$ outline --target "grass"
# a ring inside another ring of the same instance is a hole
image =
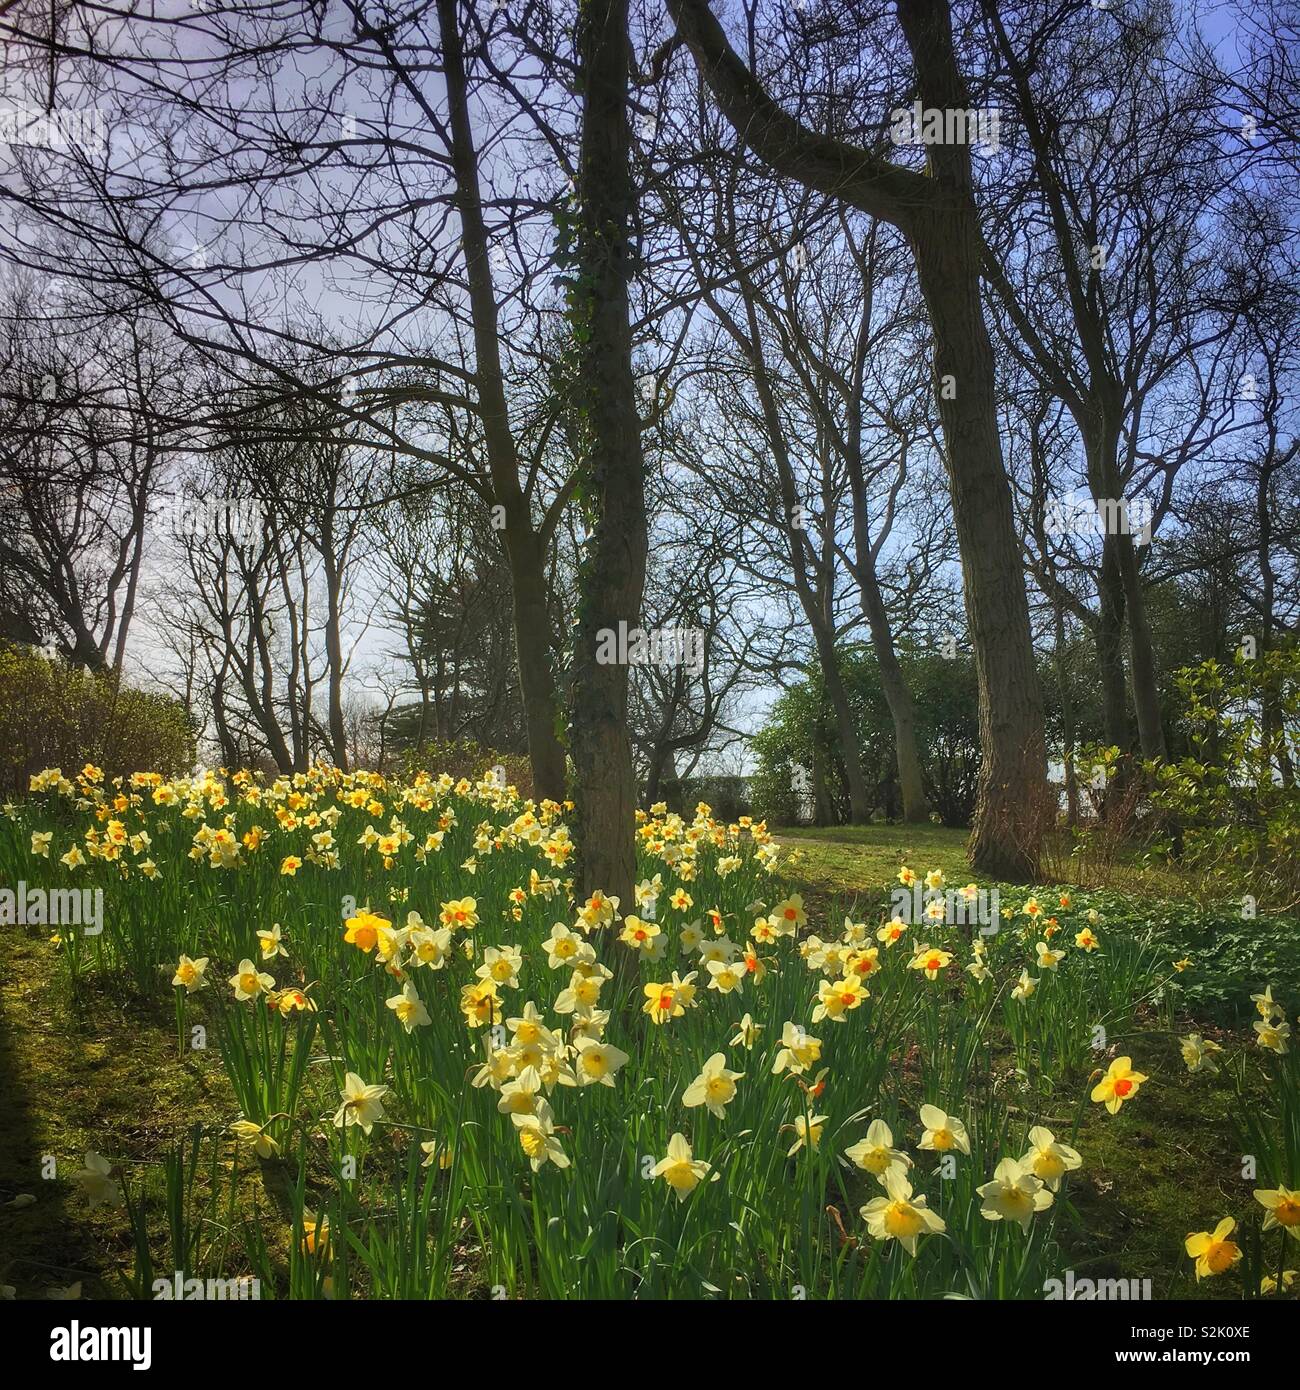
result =
[[[939,867],[950,880],[966,881],[970,876],[965,847],[969,832],[930,825],[872,825],[864,826],[783,828],[776,832],[777,841],[792,851],[788,870],[809,888],[826,893],[850,893],[895,886],[900,865],[909,864],[921,871]]]
[[[895,885],[898,868],[905,863],[919,870],[939,867],[950,881],[965,882],[972,877],[966,851],[969,831],[928,824],[874,824],[830,827],[803,826],[783,827],[775,831],[776,840],[799,855],[795,871],[809,887],[824,891],[849,893]],[[1061,832],[1048,839],[1044,857],[1044,882],[1170,898],[1195,898],[1199,886],[1194,875],[1130,847],[1118,852],[1072,854],[1073,843]]]

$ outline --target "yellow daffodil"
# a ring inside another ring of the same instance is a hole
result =
[[[1020,1161],[1022,1165],[1054,1192],[1059,1190],[1062,1179],[1066,1172],[1077,1170],[1082,1164],[1081,1156],[1075,1149],[1056,1140],[1051,1131],[1041,1126],[1034,1126],[1029,1132],[1029,1148]]]
[[[1220,1045],[1197,1034],[1191,1034],[1180,1039],[1181,1055],[1189,1072],[1194,1073],[1216,1074],[1219,1069],[1212,1059],[1212,1055],[1224,1051]]]
[[[820,1039],[810,1036],[802,1026],[788,1021],[783,1028],[780,1047],[774,1059],[772,1070],[773,1074],[779,1074],[787,1070],[796,1077],[808,1070],[820,1060],[822,1044]]]
[[[208,957],[193,959],[183,953],[179,959],[172,981],[173,986],[185,988],[187,993],[191,994],[207,986],[206,971],[209,961]]]
[[[706,1106],[710,1112],[720,1119],[725,1116],[725,1108],[734,1098],[737,1091],[736,1083],[745,1074],[727,1070],[725,1054],[718,1052],[709,1057],[697,1077],[687,1086],[682,1095],[682,1104],[687,1107]]]
[[[584,1035],[576,1039],[577,1061],[574,1069],[580,1085],[601,1084],[611,1087],[615,1084],[614,1079],[618,1071],[629,1059],[629,1055],[608,1043],[600,1042]]]
[[[662,1177],[680,1201],[685,1200],[713,1169],[707,1161],[694,1159],[692,1147],[681,1133],[672,1134],[667,1147],[667,1155],[658,1161],[650,1171],[649,1177]]]
[[[1262,1229],[1266,1231],[1279,1227],[1300,1241],[1300,1192],[1280,1185],[1274,1189],[1255,1190],[1253,1196],[1266,1209]]]
[[[884,1186],[887,1175],[893,1172],[905,1177],[913,1162],[906,1153],[893,1147],[894,1139],[890,1128],[882,1119],[876,1119],[871,1122],[864,1138],[845,1150],[845,1155],[853,1164],[874,1176]]]
[[[1188,1235],[1185,1242],[1186,1254],[1195,1261],[1195,1271],[1198,1282],[1204,1277],[1223,1274],[1242,1258],[1242,1252],[1239,1246],[1230,1239],[1236,1228],[1236,1221],[1230,1217],[1225,1217],[1218,1224],[1213,1232],[1201,1232]]]
[[[1262,1048],[1273,1051],[1280,1055],[1284,1055],[1289,1051],[1288,1041],[1291,1033],[1290,1024],[1280,1019],[1272,1021],[1256,1020],[1252,1026],[1257,1035],[1256,1042]]]
[[[929,1209],[925,1195],[915,1195],[908,1179],[894,1169],[885,1175],[884,1184],[887,1195],[875,1198],[859,1209],[872,1238],[887,1241],[895,1238],[910,1256],[916,1256],[918,1242],[922,1236],[943,1233],[946,1228],[945,1221]]]
[[[941,970],[951,963],[953,958],[951,953],[932,947],[926,942],[915,948],[915,953],[909,964],[909,968],[923,971],[927,979],[935,980]]]
[[[260,1158],[267,1159],[274,1157],[279,1154],[279,1146],[276,1140],[266,1132],[263,1126],[241,1118],[231,1124],[230,1129],[240,1141],[252,1147]]]
[[[924,1130],[918,1148],[941,1152],[959,1151],[966,1155],[970,1155],[970,1143],[968,1133],[962,1121],[945,1113],[942,1109],[925,1103],[920,1107],[919,1114]]]
[[[386,999],[386,1006],[392,1010],[408,1035],[417,1027],[430,1025],[432,1020],[413,983],[408,979],[399,994]]]
[[[1123,1104],[1134,1097],[1142,1083],[1148,1079],[1146,1075],[1133,1070],[1130,1056],[1123,1056],[1113,1060],[1102,1079],[1091,1091],[1092,1102],[1103,1103],[1111,1114],[1117,1113]]]
[[[272,990],[275,984],[273,977],[265,972],[260,972],[250,959],[245,959],[240,962],[237,973],[229,979],[237,1000],[243,1002],[256,997],[264,992]]]
[[[752,1050],[757,1040],[758,1034],[762,1029],[762,1025],[757,1024],[750,1013],[745,1013],[740,1021],[737,1032],[729,1041],[729,1045],[735,1047],[744,1047],[747,1051]]]
[[[350,1071],[346,1074],[344,1086],[341,1091],[342,1103],[335,1115],[333,1123],[336,1128],[359,1126],[367,1136],[371,1133],[374,1123],[385,1116],[382,1101],[388,1090],[387,1086],[366,1084],[356,1073]]]
[[[993,1180],[975,1188],[982,1198],[981,1215],[986,1219],[1016,1221],[1026,1232],[1034,1214],[1049,1207],[1054,1200],[1052,1191],[1024,1164],[1012,1158],[1004,1158],[997,1164]]]

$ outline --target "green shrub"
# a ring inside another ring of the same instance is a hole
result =
[[[398,760],[400,775],[410,776],[423,771],[476,781],[493,767],[503,767],[505,784],[516,787],[521,798],[530,798],[533,793],[531,765],[527,755],[502,752],[479,744],[471,739],[454,740],[426,740],[421,747],[404,750]]]
[[[196,755],[196,735],[186,707],[170,697],[129,687],[112,674],[88,674],[26,648],[0,642],[0,793],[10,796],[27,792],[30,775],[51,766],[73,771],[90,762],[100,767],[110,777],[140,770],[157,771],[169,776],[192,769]]]
[[[1152,779],[1151,803],[1156,812],[1176,828],[1168,849],[1201,878],[1205,895],[1249,894],[1263,904],[1290,907],[1300,901],[1300,793],[1295,782],[1300,751],[1300,649],[1263,652],[1250,660],[1240,655],[1228,669],[1213,660],[1175,672],[1192,754],[1169,764],[1146,764],[1146,775]]]

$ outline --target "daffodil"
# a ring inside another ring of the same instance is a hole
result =
[[[413,983],[407,979],[400,993],[387,999],[386,1006],[392,1010],[408,1035],[417,1027],[430,1025],[432,1020]]]
[[[672,1135],[668,1143],[666,1156],[658,1161],[650,1171],[649,1177],[662,1177],[680,1201],[685,1200],[713,1169],[707,1161],[694,1159],[691,1145],[681,1133],[677,1132]]]
[[[251,960],[245,959],[240,962],[237,973],[228,980],[234,991],[236,1000],[244,1002],[274,988],[275,982],[272,976],[258,970]]]
[[[818,1149],[825,1123],[828,1117],[824,1115],[798,1115],[792,1124],[796,1135],[795,1143],[788,1149],[787,1157],[792,1156],[806,1146],[811,1149]]]
[[[707,967],[710,977],[708,988],[724,994],[740,991],[744,983],[746,973],[743,963],[737,963],[712,960],[707,962]]]
[[[772,1070],[773,1074],[779,1074],[787,1070],[795,1076],[800,1075],[820,1061],[822,1045],[821,1040],[808,1034],[802,1026],[788,1021],[784,1026],[780,1046],[774,1059]]]
[[[540,1074],[535,1066],[528,1066],[523,1069],[516,1078],[501,1085],[497,1108],[502,1114],[535,1114],[543,1084]]]
[[[883,1186],[886,1176],[892,1172],[905,1176],[913,1161],[906,1153],[895,1148],[892,1131],[885,1121],[878,1118],[871,1122],[864,1138],[845,1150],[845,1155],[853,1164],[876,1177]]]
[[[1270,1021],[1260,1020],[1254,1021],[1253,1028],[1257,1035],[1256,1042],[1262,1048],[1273,1051],[1280,1055],[1284,1055],[1289,1051],[1288,1042],[1291,1033],[1290,1024],[1280,1019]]]
[[[1197,1280],[1224,1273],[1242,1258],[1242,1252],[1239,1246],[1230,1239],[1236,1228],[1236,1221],[1230,1217],[1225,1217],[1219,1222],[1214,1231],[1189,1234],[1185,1242],[1185,1249],[1188,1256],[1194,1260]]]
[[[936,979],[940,971],[945,968],[953,959],[951,953],[931,947],[927,942],[915,947],[915,952],[908,968],[922,970],[930,981]]]
[[[981,1215],[986,1219],[1016,1221],[1026,1232],[1035,1213],[1044,1210],[1053,1203],[1053,1195],[1042,1180],[1033,1173],[1028,1166],[1012,1158],[1004,1158],[997,1164],[993,1180],[975,1188],[982,1198]]]
[[[1284,1012],[1278,1003],[1272,999],[1271,984],[1261,993],[1250,995],[1251,1000],[1256,1004],[1257,1010],[1263,1020],[1269,1022],[1276,1018],[1284,1017]]]
[[[709,1057],[697,1077],[687,1086],[682,1095],[682,1104],[687,1107],[706,1106],[710,1112],[720,1119],[725,1117],[725,1108],[734,1098],[737,1092],[736,1082],[745,1074],[727,1069],[725,1055],[719,1051]]]
[[[1180,1039],[1181,1054],[1189,1072],[1194,1073],[1216,1074],[1219,1069],[1212,1059],[1212,1055],[1224,1051],[1220,1045],[1197,1034],[1191,1034]]]
[[[1024,1003],[1031,997],[1037,988],[1039,982],[1037,978],[1030,976],[1027,970],[1022,969],[1018,982],[1011,990],[1011,997],[1019,1002]]]
[[[643,921],[639,916],[629,915],[624,919],[623,927],[619,939],[625,944],[641,952],[649,952],[655,949],[656,940],[661,936],[662,930],[659,925],[652,921]]]
[[[922,1149],[943,1152],[958,1151],[970,1155],[970,1143],[968,1133],[962,1121],[945,1113],[942,1109],[926,1103],[920,1107],[919,1115],[925,1130],[918,1146]]]
[[[812,1013],[812,1022],[818,1023],[827,1018],[837,1022],[845,1022],[846,1015],[859,1007],[869,996],[858,975],[850,975],[836,982],[822,981],[819,987],[818,1002]]]
[[[757,1024],[750,1013],[745,1013],[740,1021],[735,1035],[729,1041],[729,1045],[735,1047],[743,1046],[747,1051],[752,1050],[757,1040],[758,1034],[762,1029],[762,1025]]]
[[[774,907],[770,916],[777,925],[777,930],[783,935],[793,935],[806,924],[807,916],[801,894],[792,894]]]
[[[548,965],[552,970],[571,964],[574,958],[579,955],[586,944],[582,937],[562,922],[555,922],[552,927],[551,934],[542,944],[542,949],[547,952]]]
[[[185,988],[187,993],[191,994],[207,986],[206,974],[205,974],[210,958],[204,957],[193,959],[183,953],[179,959],[172,981],[173,986]]]
[[[274,924],[270,929],[256,931],[263,961],[269,961],[281,956],[287,956],[287,952],[282,944],[280,924]]]
[[[119,1184],[113,1176],[113,1165],[94,1150],[85,1152],[83,1168],[74,1174],[74,1179],[87,1195],[89,1206],[92,1210],[101,1205],[120,1206],[125,1202]]]
[[[878,929],[876,938],[888,948],[896,944],[906,930],[908,924],[899,917],[895,916],[887,923]]]
[[[343,1103],[335,1115],[333,1123],[337,1129],[358,1126],[368,1135],[372,1132],[373,1124],[384,1116],[382,1101],[388,1090],[387,1086],[366,1084],[356,1073],[348,1071],[341,1093]]]
[[[460,998],[460,1007],[468,1026],[472,1028],[499,1023],[501,1018],[501,1006],[495,983],[490,980],[483,980],[475,984],[464,985]]]
[[[448,1145],[437,1140],[427,1140],[421,1142],[420,1147],[425,1156],[420,1166],[427,1168],[436,1164],[440,1170],[445,1170],[451,1167],[454,1157],[453,1149]]]
[[[916,1255],[918,1242],[922,1236],[942,1233],[947,1229],[944,1220],[928,1209],[925,1195],[914,1195],[908,1178],[894,1169],[883,1177],[887,1195],[875,1198],[860,1208],[860,1214],[866,1222],[869,1234],[875,1239],[887,1241],[896,1238],[911,1257]]]
[[[1045,941],[1038,941],[1035,947],[1038,967],[1042,970],[1055,970],[1065,955],[1065,951],[1055,950]]]
[[[615,1084],[614,1079],[618,1071],[629,1059],[629,1055],[612,1045],[583,1036],[576,1039],[577,1060],[575,1069],[580,1085],[601,1084],[611,1087]]]
[[[1133,1070],[1130,1056],[1122,1056],[1112,1061],[1104,1077],[1091,1091],[1092,1102],[1103,1103],[1111,1114],[1117,1113],[1125,1101],[1132,1099],[1137,1093],[1139,1086],[1148,1079],[1146,1075]]]
[[[391,927],[391,921],[366,909],[362,909],[352,917],[346,919],[344,940],[367,954],[375,950],[378,942],[378,932],[381,927]]]
[[[1029,1149],[1020,1161],[1023,1166],[1054,1192],[1059,1190],[1062,1179],[1066,1172],[1077,1170],[1082,1164],[1081,1156],[1075,1149],[1056,1140],[1051,1131],[1041,1126],[1034,1126],[1029,1133]]]
[[[1281,1185],[1271,1190],[1262,1189],[1253,1191],[1254,1198],[1266,1209],[1262,1229],[1266,1231],[1279,1226],[1294,1238],[1300,1240],[1300,1192]]]
[[[498,947],[488,947],[484,952],[483,963],[476,969],[476,974],[480,979],[494,983],[499,988],[518,988],[518,973],[523,965],[523,955],[519,948],[512,945]]]
[[[231,1124],[230,1129],[240,1141],[252,1147],[260,1158],[267,1159],[274,1157],[279,1153],[279,1146],[276,1140],[266,1132],[263,1126],[242,1118]]]

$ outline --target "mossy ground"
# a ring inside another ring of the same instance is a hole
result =
[[[0,1203],[24,1193],[36,1197],[34,1205],[0,1207],[0,1282],[15,1286],[19,1297],[32,1297],[80,1283],[83,1297],[121,1296],[132,1252],[119,1209],[91,1211],[72,1178],[88,1149],[157,1159],[197,1122],[227,1122],[233,1103],[217,1058],[195,1053],[179,1058],[174,1031],[163,1015],[91,985],[81,991],[80,1008],[73,1009],[56,952],[39,930],[8,928],[0,961],[0,1091],[4,1096],[0,1141]],[[45,1177],[49,1160],[56,1164],[56,1178]]]

